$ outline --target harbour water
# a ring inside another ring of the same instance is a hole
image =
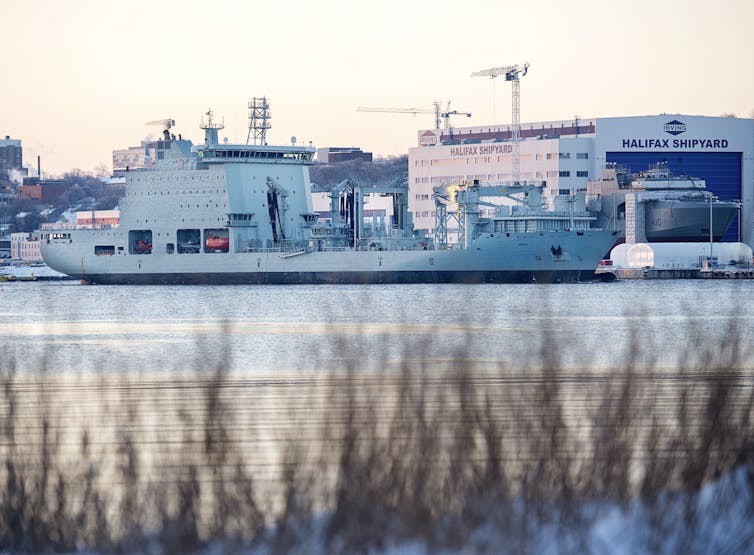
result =
[[[491,486],[447,489],[462,476],[483,477],[490,464],[499,466],[514,496],[532,484],[590,484],[592,476],[611,476],[609,495],[637,496],[645,468],[665,468],[656,487],[674,486],[673,477],[686,475],[687,462],[697,455],[718,472],[728,472],[742,442],[749,441],[752,375],[750,351],[754,317],[746,305],[753,285],[751,281],[671,280],[551,285],[271,286],[256,287],[84,286],[74,282],[0,283],[3,348],[0,413],[6,423],[2,455],[27,472],[28,483],[47,483],[38,472],[42,456],[70,492],[88,491],[87,479],[106,503],[88,512],[108,514],[124,529],[161,530],[153,515],[174,515],[172,504],[186,496],[187,475],[194,485],[191,502],[204,508],[240,507],[250,514],[263,506],[263,524],[273,528],[288,512],[287,501],[298,496],[311,500],[313,514],[325,514],[336,506],[339,476],[353,472],[355,484],[369,483],[377,475],[394,484],[387,467],[404,472],[396,483],[419,483],[442,500],[442,510],[455,511],[470,491],[487,491]],[[198,530],[212,539],[227,532],[212,532],[211,522],[226,522],[231,533],[234,517],[208,510],[196,516]],[[726,439],[715,451],[691,440],[705,436]],[[574,497],[554,487],[547,495]],[[125,500],[146,508],[143,512],[131,510]],[[356,499],[373,499],[357,487]],[[715,406],[722,416],[709,418]]]
[[[34,370],[43,365],[51,372],[175,371],[208,357],[221,358],[229,371],[279,373],[333,369],[349,357],[358,359],[360,367],[412,359],[446,360],[460,354],[480,363],[523,366],[549,345],[555,345],[565,366],[619,366],[632,336],[643,354],[662,364],[671,364],[689,350],[721,344],[733,328],[745,343],[753,344],[754,313],[747,309],[754,283],[733,281],[676,280],[546,285],[223,286],[82,286],[75,282],[9,283],[0,285],[0,331],[6,354],[13,353],[19,370]]]

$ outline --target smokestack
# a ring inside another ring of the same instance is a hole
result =
[[[38,178],[40,181],[42,177],[41,174],[41,156],[38,155],[37,166],[38,164]]]

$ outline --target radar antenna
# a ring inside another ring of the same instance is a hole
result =
[[[213,123],[213,112],[211,108],[204,114],[207,116],[207,121],[202,120],[200,127],[205,130],[205,144],[208,146],[213,146],[218,144],[218,130],[223,129],[224,127],[224,122],[218,123]]]
[[[253,138],[253,144],[266,145],[266,133],[271,127],[270,121],[271,117],[270,113],[269,104],[266,97],[255,97],[250,100],[248,105],[249,111],[249,126],[246,143],[248,145]]]
[[[224,128],[224,122],[218,123],[213,123],[213,116],[214,114],[211,108],[204,114],[208,117],[206,123],[202,118],[202,122],[200,128],[205,130],[212,129],[218,130]]]
[[[513,152],[513,181],[517,183],[520,181],[520,77],[526,75],[530,65],[527,61],[523,64],[497,67],[471,73],[471,77],[482,76],[487,76],[493,79],[499,76],[505,76],[505,81],[512,81],[512,130]]]

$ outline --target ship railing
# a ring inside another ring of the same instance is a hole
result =
[[[268,247],[262,247],[250,245],[245,248],[241,248],[240,252],[253,253],[289,253],[298,254],[304,252],[310,251],[311,249],[293,245],[287,245]]]
[[[509,215],[495,215],[493,218],[497,220],[518,219],[524,219],[535,220],[539,219],[544,220],[568,220],[572,219],[581,220],[593,220],[597,217],[588,212],[582,212],[580,211],[571,213],[567,211],[537,212],[518,211]]]

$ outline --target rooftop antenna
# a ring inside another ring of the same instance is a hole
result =
[[[266,97],[254,97],[248,102],[249,114],[249,126],[246,143],[248,145],[252,139],[254,144],[266,145],[266,133],[271,127],[270,120],[271,118],[269,104]]]
[[[505,76],[505,81],[512,81],[512,130],[513,152],[513,182],[520,182],[520,77],[526,75],[530,64],[526,62],[522,64],[489,68],[489,69],[473,72],[470,76],[487,76],[493,79],[499,76]]]

